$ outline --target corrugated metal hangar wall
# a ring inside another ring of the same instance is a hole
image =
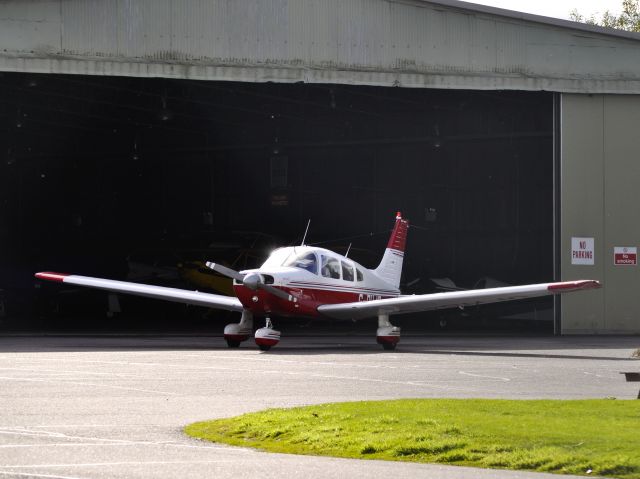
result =
[[[0,3],[0,71],[19,72],[151,77],[252,82],[304,82],[444,89],[557,91],[556,124],[555,272],[557,279],[590,278],[604,280],[605,289],[562,300],[562,331],[566,333],[593,332],[640,332],[640,308],[633,292],[639,280],[638,266],[614,266],[614,247],[635,248],[640,240],[640,231],[630,213],[639,176],[636,141],[640,102],[640,36],[632,34],[448,0],[433,1],[407,0],[93,0],[14,0]],[[593,265],[573,264],[574,240],[595,255]]]
[[[636,264],[630,264],[615,257],[615,248],[626,248],[631,252],[640,245],[640,223],[636,218],[636,202],[640,173],[640,151],[638,147],[638,135],[640,131],[640,96],[604,95],[562,95],[562,104],[561,245],[561,268],[563,279],[572,279],[580,277],[593,277],[603,281],[605,287],[586,296],[562,298],[562,330],[566,333],[619,333],[640,331],[640,303],[636,300],[640,284],[640,272]],[[593,264],[572,264],[572,251],[572,238],[593,238]]]
[[[388,0],[170,0],[6,0],[0,3],[0,70],[54,73],[142,76],[211,80],[340,83],[409,87],[536,90],[595,93],[640,92],[640,53],[635,35],[622,32],[613,34],[599,28],[452,1]]]

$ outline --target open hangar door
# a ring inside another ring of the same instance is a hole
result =
[[[396,210],[411,221],[403,278],[403,293],[435,292],[446,286],[466,288],[553,280],[553,94],[538,92],[492,92],[391,88],[319,84],[232,83],[139,78],[18,74],[0,75],[0,213],[2,246],[0,273],[5,327],[72,325],[87,328],[220,328],[223,323],[204,315],[204,310],[137,298],[110,298],[97,291],[69,291],[35,282],[34,271],[55,270],[95,276],[144,281],[202,290],[225,288],[214,282],[202,285],[201,260],[221,260],[237,268],[257,266],[276,245],[300,243],[308,218],[311,224],[307,241],[344,253],[351,243],[350,257],[373,268],[382,255]],[[501,304],[478,310],[397,317],[396,324],[416,329],[436,327],[443,318],[464,328],[511,328],[519,330],[552,330],[551,300],[545,299],[519,305]]]

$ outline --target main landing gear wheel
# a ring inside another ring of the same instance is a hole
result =
[[[258,345],[260,350],[263,351],[269,351],[271,349],[271,345],[261,344],[259,345]]]
[[[377,343],[381,345],[385,351],[391,351],[396,349],[396,346],[400,339],[400,328],[395,326],[390,323],[388,315],[384,314],[380,314],[378,318]]]
[[[246,340],[250,337],[253,327],[253,317],[249,310],[243,310],[241,319],[239,323],[232,323],[225,326],[224,331],[224,338],[229,348],[238,348],[242,342]]]

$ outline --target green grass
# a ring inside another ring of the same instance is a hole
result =
[[[541,400],[470,400],[437,399],[339,403],[287,409],[272,409],[231,418],[194,423],[185,427],[185,433],[194,437],[237,446],[252,447],[271,452],[356,458],[422,462],[571,474],[588,474],[621,478],[640,478],[640,401],[598,400],[563,401]]]

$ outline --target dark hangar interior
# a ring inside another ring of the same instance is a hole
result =
[[[351,246],[349,256],[367,267],[375,267],[382,254],[397,210],[411,221],[403,277],[403,293],[437,292],[445,283],[464,288],[551,281],[553,277],[553,94],[542,92],[411,89],[327,84],[239,83],[140,78],[0,73],[0,295],[0,326],[18,329],[67,327],[198,328],[222,329],[224,322],[202,309],[137,298],[121,298],[120,313],[110,314],[105,292],[75,291],[36,282],[33,272],[51,270],[118,279],[133,279],[198,290],[176,268],[206,259],[222,261],[238,269],[258,266],[275,246],[300,243],[308,220],[312,220],[307,241],[343,253]],[[524,302],[515,313],[512,305],[492,305],[474,322],[475,313],[448,312],[466,328],[494,327],[552,331],[552,321],[497,321],[510,315],[538,319],[538,312],[552,307],[549,299]],[[415,322],[416,328],[437,326],[443,313],[428,313]],[[411,318],[398,317],[397,324],[411,324]]]

